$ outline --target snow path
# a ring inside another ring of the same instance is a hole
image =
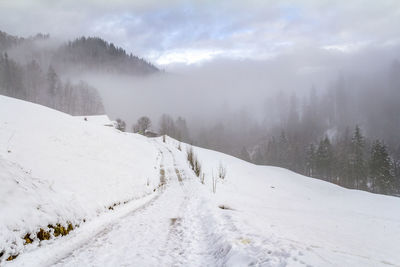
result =
[[[165,179],[166,185],[163,185],[162,194],[139,212],[134,212],[114,224],[107,227],[87,243],[56,263],[56,266],[189,266],[197,266],[216,265],[215,260],[207,232],[202,219],[206,216],[203,204],[205,200],[200,191],[199,182],[193,179],[192,174],[184,171],[176,164],[173,154],[165,148],[161,148],[162,157],[160,179]]]

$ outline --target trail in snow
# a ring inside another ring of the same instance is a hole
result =
[[[187,165],[185,153],[180,152],[171,144],[165,144],[154,139],[154,145],[159,151],[159,192],[142,200],[136,200],[137,204],[128,207],[122,215],[118,215],[121,210],[117,209],[109,214],[113,219],[93,227],[88,225],[80,227],[69,236],[62,238],[31,253],[24,253],[13,262],[17,266],[90,266],[288,266],[313,266],[309,263],[326,266],[334,266],[338,258],[332,258],[322,251],[326,248],[308,244],[308,239],[301,242],[276,235],[274,227],[266,218],[259,224],[254,225],[256,213],[248,213],[238,205],[231,205],[233,196],[239,199],[241,195],[234,191],[229,193],[229,198],[218,198],[207,189],[207,184],[203,186]],[[373,261],[379,265],[391,264],[351,254],[342,255],[343,262],[357,262],[367,265]],[[229,209],[223,209],[217,207],[222,204]],[[255,201],[255,208],[259,207]],[[54,255],[47,255],[50,251]]]
[[[56,266],[181,266],[196,266],[215,265],[217,259],[211,249],[212,245],[208,239],[207,228],[202,224],[206,222],[203,204],[204,200],[197,182],[191,176],[192,174],[184,172],[176,163],[172,153],[164,148],[161,148],[162,158],[161,168],[165,171],[165,176],[160,173],[160,179],[165,179],[166,185],[163,193],[154,201],[139,212],[133,213],[105,229],[86,244],[73,252],[65,258],[57,262]]]

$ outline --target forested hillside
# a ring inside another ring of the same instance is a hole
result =
[[[127,53],[122,49],[99,38],[90,38],[82,37],[72,41],[58,45],[50,41],[50,35],[38,34],[32,37],[24,38],[10,35],[0,31],[0,94],[34,102],[74,115],[87,115],[104,114],[105,110],[100,96],[96,88],[84,81],[72,82],[77,75],[81,75],[87,72],[94,73],[111,73],[133,75],[145,75],[157,72],[158,68],[138,57]]]
[[[7,33],[0,31],[0,52],[8,49],[19,44],[20,43],[25,39],[21,38],[7,34]]]
[[[54,64],[59,66],[60,69],[64,69],[78,71],[84,71],[91,70],[102,71],[121,74],[138,75],[144,75],[154,73],[158,71],[156,67],[143,59],[131,54],[127,54],[125,50],[105,41],[100,38],[92,37],[82,37],[61,46],[56,52],[53,60]]]
[[[258,121],[251,109],[229,110],[223,115],[217,114],[207,122],[189,121],[183,129],[178,122],[166,115],[161,116],[159,128],[161,133],[165,133],[178,139],[204,147],[230,154],[260,165],[270,165],[283,167],[304,175],[325,180],[349,188],[384,194],[396,195],[400,193],[400,75],[400,63],[394,59],[370,77],[365,73],[350,72],[339,75],[325,87],[312,87],[302,92],[295,87],[291,91],[280,90],[265,99],[262,108],[263,114]]]
[[[318,95],[315,89],[311,89],[309,96],[301,100],[294,94],[287,96],[281,95],[277,97],[282,105],[277,112],[282,118],[268,133],[267,137],[254,146],[248,149],[251,156],[250,160],[258,164],[264,164],[284,167],[305,175],[318,178],[347,187],[385,194],[400,194],[400,123],[399,119],[400,109],[400,64],[395,61],[375,79],[366,78],[362,79],[340,78],[324,93]],[[269,112],[274,113],[270,108]]]
[[[76,84],[67,81],[63,83],[51,65],[47,71],[43,71],[39,64],[34,59],[25,65],[21,65],[9,58],[7,52],[3,55],[0,55],[0,94],[25,100],[43,105],[74,115],[89,115],[104,114],[105,111],[100,97],[96,89],[82,81]]]

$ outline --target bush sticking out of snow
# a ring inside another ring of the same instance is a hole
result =
[[[212,190],[215,195],[216,192],[217,182],[218,176],[217,178],[214,174],[214,171],[212,171]]]
[[[187,150],[187,159],[193,171],[194,165],[194,155],[193,148],[190,146]]]
[[[227,210],[233,210],[233,209],[226,205],[222,205],[222,204],[218,206],[220,209]]]
[[[205,182],[205,174],[203,173],[200,179],[200,181],[203,185]]]
[[[33,238],[32,240],[29,233],[27,233],[23,238],[25,241],[25,245],[30,244],[33,242]]]
[[[226,168],[222,163],[221,161],[218,168],[218,177],[223,180],[225,179],[226,175]]]
[[[195,158],[194,167],[194,171],[197,177],[200,177],[201,171],[201,165],[197,159],[198,158]]]
[[[18,254],[14,254],[16,255],[11,255],[5,260],[7,261],[11,261],[18,257],[20,255]]]
[[[52,238],[53,237],[63,236],[67,235],[72,231],[74,230],[74,225],[73,227],[72,223],[68,223],[65,227],[59,223],[55,225],[57,226],[49,225],[43,228],[47,229],[49,230],[44,230],[42,227],[34,236],[30,233],[26,233],[23,239],[25,241],[24,245],[28,245],[33,243],[36,239],[40,241],[48,240]],[[5,261],[11,261],[18,257],[19,253],[15,254],[10,254],[9,252],[6,256],[4,250],[0,252],[0,260],[4,255],[7,257]]]
[[[187,150],[187,159],[189,163],[192,170],[193,170],[197,177],[200,177],[201,173],[201,165],[198,159],[194,153],[193,148],[191,145]]]

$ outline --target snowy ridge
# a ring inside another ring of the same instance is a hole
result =
[[[202,166],[204,185],[190,168],[186,158],[187,145],[167,137],[165,144],[161,138],[149,139],[139,135],[120,132],[112,128],[85,121],[38,105],[0,96],[0,229],[0,249],[11,255],[19,253],[18,257],[6,265],[13,266],[249,266],[400,266],[399,242],[400,238],[400,199],[342,188],[328,183],[299,175],[285,169],[267,166],[257,166],[218,152],[194,147],[194,152]],[[66,236],[25,245],[22,239],[27,232],[35,232],[45,225],[70,222],[81,225]],[[212,177],[217,175],[220,164],[226,168],[226,178],[217,180],[216,194],[212,189]],[[114,203],[123,203],[109,210]],[[0,264],[6,263],[3,256]]]

